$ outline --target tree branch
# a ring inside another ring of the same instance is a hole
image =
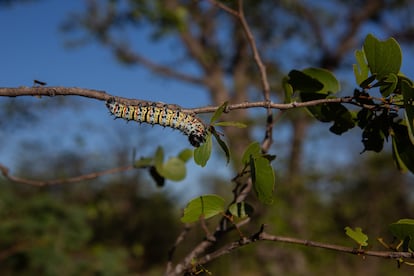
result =
[[[175,252],[180,243],[182,243],[184,240],[189,231],[190,231],[191,227],[189,224],[187,224],[177,238],[172,248],[169,250],[168,255],[168,260],[166,270],[166,275],[170,275],[172,272],[173,268],[172,259]]]
[[[414,253],[410,252],[382,251],[360,249],[325,243],[288,237],[272,235],[262,231],[262,228],[260,232],[248,238],[244,238],[238,241],[228,244],[213,252],[208,254],[201,258],[197,260],[197,264],[203,265],[212,261],[226,254],[228,254],[235,250],[255,242],[262,241],[284,242],[283,243],[302,245],[317,248],[326,249],[339,252],[346,253],[363,256],[369,256],[390,259],[414,259]]]
[[[244,1],[240,0],[238,1],[239,11],[239,17],[238,17],[241,23],[242,27],[245,32],[248,41],[251,46],[252,51],[255,62],[258,67],[260,74],[262,86],[263,87],[264,97],[266,101],[270,101],[270,87],[267,78],[266,68],[260,56],[255,40],[248,24],[244,15],[243,6],[243,2]]]
[[[219,2],[214,0],[210,0],[210,2],[238,19],[246,36],[252,52],[254,60],[259,70],[260,78],[263,90],[263,93],[265,101],[270,103],[270,86],[267,77],[266,67],[263,62],[261,58],[257,47],[256,42],[244,14],[243,4],[243,0],[238,0],[238,11],[236,11]],[[267,108],[267,115],[265,136],[262,145],[262,149],[265,153],[269,149],[272,143],[273,116],[273,114],[270,105]]]
[[[73,87],[29,87],[24,86],[16,88],[0,88],[0,96],[12,97],[25,96],[47,96],[51,97],[58,96],[70,96],[70,95],[90,98],[105,101],[115,97],[118,100],[126,104],[136,105],[139,104],[148,104],[149,101],[137,99],[131,99],[120,97],[116,97],[104,91]],[[282,110],[286,110],[314,106],[322,104],[337,103],[346,103],[369,109],[373,109],[377,107],[373,105],[362,104],[355,102],[353,97],[343,97],[339,98],[335,98],[321,99],[304,102],[295,102],[283,104],[264,101],[230,104],[226,107],[228,111],[240,109],[255,108],[268,108]],[[175,106],[176,108],[180,108],[183,112],[196,113],[211,113],[216,111],[220,106],[208,106],[197,108],[183,108],[178,105],[173,104],[170,106]],[[163,105],[165,103],[158,103]]]
[[[90,180],[97,178],[104,175],[117,173],[130,170],[134,168],[132,165],[114,168],[98,172],[95,172],[79,176],[67,178],[60,179],[44,180],[34,180],[11,175],[9,173],[9,169],[0,163],[0,170],[3,176],[7,179],[13,182],[18,183],[41,187],[44,186],[75,183],[83,181]]]
[[[15,88],[5,88],[7,87],[0,88],[0,96],[14,97],[23,96],[47,96],[51,97],[58,96],[71,96],[69,95],[80,96],[105,101],[109,99],[114,96],[108,94],[104,91],[74,87],[54,87],[40,86],[32,87],[23,86]]]
[[[169,67],[158,64],[147,58],[135,52],[133,52],[122,45],[112,45],[113,49],[117,56],[122,60],[128,63],[142,64],[145,67],[154,73],[185,82],[200,85],[205,85],[205,80],[201,77],[197,77],[177,71]]]

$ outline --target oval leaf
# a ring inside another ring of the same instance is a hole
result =
[[[185,149],[183,150],[179,153],[177,157],[183,161],[183,162],[187,162],[188,160],[192,158],[193,154],[193,150],[189,149]]]
[[[295,70],[291,70],[288,75],[289,79],[288,82],[296,93],[296,91],[308,93],[313,93],[319,91],[323,88],[323,84],[321,82],[307,74],[301,71]]]
[[[383,81],[381,81],[380,92],[381,93],[383,97],[387,97],[392,94],[396,90],[398,82],[398,78],[396,74],[390,73],[385,77]]]
[[[392,124],[392,130],[393,158],[396,163],[398,168],[403,172],[407,171],[407,169],[414,173],[414,145],[412,144],[408,134],[408,130],[406,126],[399,124]]]
[[[214,124],[220,117],[226,108],[228,104],[227,100],[226,102],[225,102],[217,109],[213,115],[210,120],[210,124],[213,125],[214,125]]]
[[[262,203],[269,204],[273,203],[273,193],[274,189],[275,179],[274,171],[270,164],[269,160],[263,157],[251,158],[250,159],[250,163],[252,178],[254,189],[258,198]]]
[[[224,199],[216,195],[204,195],[193,199],[189,202],[184,210],[184,213],[181,219],[182,223],[189,223],[197,221],[201,218],[208,219],[224,212]]]
[[[323,86],[323,88],[316,92],[324,94],[335,93],[337,93],[340,89],[340,84],[339,82],[333,74],[329,71],[325,69],[319,68],[308,68],[303,70],[304,73],[319,81]]]
[[[206,142],[204,143],[199,147],[194,150],[194,160],[196,164],[202,167],[204,167],[209,159],[211,154],[212,148],[212,137],[210,132],[209,132],[206,138]]]
[[[401,66],[402,60],[402,56],[401,49],[398,43],[394,38],[390,38],[382,42],[372,35],[370,33],[366,38],[363,46],[365,54],[370,70],[372,74],[377,74],[377,79],[380,80],[390,73],[398,74]]]
[[[355,77],[357,84],[361,86],[363,88],[367,88],[363,84],[363,83],[368,77],[369,69],[368,65],[366,61],[364,52],[361,50],[356,50],[355,53],[355,57],[357,64],[353,64],[353,69]]]
[[[220,146],[221,148],[224,152],[226,156],[227,165],[230,161],[230,151],[227,145],[221,138],[219,134],[212,128],[212,132],[211,132],[214,136],[216,140]]]
[[[249,164],[251,156],[255,158],[256,157],[261,156],[261,148],[259,143],[258,142],[254,142],[250,144],[245,151],[242,158],[242,163],[246,165]]]
[[[171,157],[167,162],[163,164],[160,171],[159,172],[162,176],[170,180],[175,181],[180,181],[184,179],[186,175],[186,171],[185,162],[182,160],[176,157]]]

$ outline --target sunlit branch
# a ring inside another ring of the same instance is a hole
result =
[[[0,170],[3,176],[10,181],[17,183],[25,184],[33,186],[40,186],[38,187],[45,186],[75,183],[83,181],[90,180],[106,175],[111,174],[127,171],[133,169],[132,165],[114,168],[106,170],[87,174],[74,177],[67,178],[63,178],[48,180],[34,180],[11,175],[8,168],[1,164],[0,165]]]
[[[0,88],[0,96],[12,97],[25,96],[47,96],[51,97],[58,96],[78,96],[101,100],[105,101],[111,98],[112,96],[103,91],[96,90],[92,89],[87,89],[75,87],[58,87],[38,86],[32,87],[24,86],[14,88]]]

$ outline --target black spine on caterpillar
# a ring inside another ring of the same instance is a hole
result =
[[[113,97],[106,101],[106,105],[110,112],[117,118],[122,118],[128,121],[133,120],[139,122],[139,123],[158,124],[165,127],[170,127],[181,131],[189,137],[189,141],[194,147],[198,147],[205,142],[207,133],[207,128],[201,120],[193,114],[183,112],[178,108],[171,108],[164,104],[165,105],[150,102],[142,103],[135,105],[128,105],[118,102]]]

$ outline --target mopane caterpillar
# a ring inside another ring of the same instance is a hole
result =
[[[122,118],[128,121],[133,120],[139,122],[139,123],[158,124],[165,127],[170,127],[181,131],[189,137],[189,142],[195,147],[199,147],[206,139],[207,129],[203,122],[198,117],[193,114],[184,112],[177,108],[172,108],[165,104],[164,105],[151,102],[146,102],[135,105],[129,105],[118,102],[113,98],[110,98],[106,103],[107,107],[114,116],[118,118]]]

